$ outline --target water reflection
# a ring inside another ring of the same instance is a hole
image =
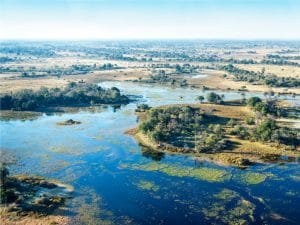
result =
[[[150,148],[143,146],[141,146],[141,151],[143,156],[147,158],[149,158],[155,161],[160,161],[164,158],[165,154],[166,153],[162,152],[156,151]]]

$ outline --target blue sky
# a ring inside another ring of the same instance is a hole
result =
[[[0,0],[0,39],[7,39],[195,39],[199,38],[228,39],[300,39],[300,0]]]

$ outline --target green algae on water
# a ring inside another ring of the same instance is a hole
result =
[[[237,193],[231,190],[224,188],[226,189],[224,189],[220,192],[216,194],[212,195],[217,199],[222,200],[226,200],[231,199],[235,197],[237,197]]]
[[[144,190],[153,191],[155,192],[159,190],[159,186],[157,185],[153,182],[144,180],[140,180],[136,185],[139,189]]]
[[[227,189],[223,189],[223,190],[213,195],[218,201],[213,202],[210,206],[206,207],[201,210],[207,220],[210,221],[210,220],[215,221],[215,224],[226,224],[233,225],[250,224],[254,222],[254,215],[255,205],[240,196],[237,192]]]
[[[112,211],[106,209],[106,205],[102,196],[98,195],[95,190],[91,188],[85,187],[78,191],[80,195],[72,200],[71,204],[73,205],[75,216],[71,220],[71,224],[99,225],[127,224],[132,224],[134,220],[125,215],[120,216],[116,216]]]
[[[295,181],[300,182],[300,176],[296,175],[290,175],[289,177],[293,180]]]
[[[177,177],[188,177],[206,181],[211,182],[223,182],[229,179],[231,176],[227,171],[223,170],[206,167],[201,167],[197,168],[185,166],[177,165],[176,164],[172,165],[164,163],[152,162],[148,163],[140,165],[141,164],[123,165],[122,163],[122,168],[127,168],[136,170],[149,171],[154,171],[161,172],[167,175]]]
[[[269,174],[263,173],[252,172],[248,172],[244,174],[241,174],[239,177],[239,178],[241,182],[247,185],[254,185],[259,184],[263,182],[269,177],[273,176],[274,175],[267,173]]]
[[[113,216],[112,212],[102,208],[103,202],[102,197],[97,194],[96,193],[93,189],[85,188],[82,191],[82,193],[89,193],[89,195],[82,195],[74,199],[72,203],[76,208],[76,215],[74,219],[77,223],[81,224],[94,225],[109,225],[113,224],[112,217]]]
[[[231,175],[223,170],[218,169],[206,168],[197,168],[191,170],[190,173],[191,176],[197,179],[204,180],[212,182],[222,182],[227,180],[230,179]]]

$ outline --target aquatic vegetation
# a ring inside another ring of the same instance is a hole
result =
[[[291,175],[289,176],[292,180],[300,182],[300,176],[298,175]]]
[[[71,224],[99,225],[125,224],[132,224],[132,219],[129,217],[124,215],[122,216],[117,216],[111,211],[106,209],[106,205],[104,202],[103,197],[97,194],[95,190],[87,187],[85,187],[77,191],[79,192],[79,196],[73,199],[71,203],[74,207],[74,211],[75,215],[71,220]]]
[[[103,206],[102,197],[96,194],[97,193],[93,190],[88,188],[84,188],[81,192],[82,195],[76,198],[72,203],[76,208],[75,211],[76,215],[73,219],[75,224],[97,225],[109,225],[113,224],[112,218],[111,218],[113,215],[111,211],[105,210],[105,209],[101,207]],[[83,193],[89,193],[89,195],[83,195]]]
[[[299,192],[290,190],[286,192],[285,195],[288,196],[298,196],[299,194]]]
[[[190,175],[195,178],[212,182],[222,182],[227,180],[230,179],[231,175],[223,170],[218,169],[206,168],[197,168],[190,171]]]
[[[269,174],[264,173],[250,172],[246,172],[248,173],[241,174],[239,177],[240,181],[245,184],[248,185],[254,185],[259,184],[263,182],[269,177],[273,176],[274,175],[267,173]]]
[[[224,200],[233,198],[237,196],[237,193],[231,190],[224,188],[226,189],[224,189],[220,192],[219,193],[212,195],[217,199]]]
[[[34,120],[43,115],[39,112],[21,111],[3,110],[2,111],[1,109],[0,116],[0,120]]]
[[[64,145],[62,144],[54,146],[52,146],[48,149],[52,152],[63,154],[66,154],[78,156],[84,154],[93,152],[97,152],[105,150],[106,150],[109,148],[102,146],[101,147],[95,146],[87,148],[86,148],[80,144],[74,141],[70,143],[72,144],[70,145]]]
[[[218,200],[214,202],[208,207],[201,210],[205,217],[209,221],[214,221],[213,225],[214,224],[225,224],[232,225],[251,224],[254,220],[254,215],[255,205],[247,200],[241,197],[237,192],[228,189],[224,189],[213,196]]]
[[[76,150],[73,149],[69,147],[63,145],[60,145],[56,146],[51,146],[49,150],[56,153],[71,154],[76,154]]]
[[[153,191],[155,192],[159,190],[159,186],[157,185],[153,182],[144,180],[140,180],[136,185],[139,189],[144,190]]]
[[[201,167],[197,168],[185,166],[177,165],[172,165],[164,163],[152,162],[150,163],[143,164],[123,165],[122,163],[122,168],[127,168],[136,170],[149,171],[154,171],[161,172],[168,175],[168,176],[183,177],[188,177],[197,179],[210,182],[223,182],[229,179],[231,176],[227,171],[213,168],[205,167]]]

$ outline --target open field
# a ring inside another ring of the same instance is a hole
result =
[[[281,93],[290,92],[298,94],[300,94],[300,89],[298,88],[283,88],[269,87],[266,85],[257,85],[251,84],[247,82],[238,81],[234,81],[232,76],[228,75],[228,79],[223,78],[224,72],[224,71],[211,70],[206,72],[209,76],[205,78],[199,79],[193,79],[193,81],[192,82],[200,87],[204,85],[212,89],[218,89],[227,90],[229,89],[234,90],[238,90],[245,86],[248,91],[251,92],[266,92],[273,91],[276,93]]]
[[[260,72],[264,69],[266,75],[271,74],[280,77],[300,79],[300,66],[288,64],[298,63],[300,54],[299,45],[293,42],[289,43],[229,42],[215,42],[202,43],[196,41],[185,43],[142,42],[136,45],[132,42],[124,43],[112,47],[109,42],[97,43],[81,43],[80,48],[73,48],[78,42],[67,46],[61,45],[50,47],[45,43],[40,43],[36,46],[32,46],[28,43],[24,49],[15,47],[13,43],[3,43],[3,48],[0,52],[2,59],[0,70],[0,93],[19,90],[25,88],[37,89],[42,86],[51,87],[61,87],[72,81],[81,81],[93,83],[105,80],[133,80],[146,79],[162,71],[173,79],[186,79],[189,85],[202,88],[204,86],[214,89],[239,89],[245,85],[248,91],[257,91],[292,92],[300,95],[299,87],[272,87],[265,85],[253,85],[248,82],[234,81],[231,75],[218,69],[218,67],[232,64],[237,68],[256,72]],[[273,65],[273,60],[268,65],[260,62],[274,59],[269,57],[277,57],[284,63],[289,65]],[[203,74],[208,76],[204,78],[192,78],[192,74]],[[110,68],[102,68],[103,65],[110,65]],[[28,52],[28,48],[33,48],[32,52]],[[222,76],[225,74],[229,75],[226,79]]]
[[[265,69],[265,73],[268,74],[268,73],[276,75],[280,77],[292,77],[299,78],[300,76],[300,67],[281,65],[235,65],[239,68],[248,70],[258,72],[262,71],[263,67]]]

